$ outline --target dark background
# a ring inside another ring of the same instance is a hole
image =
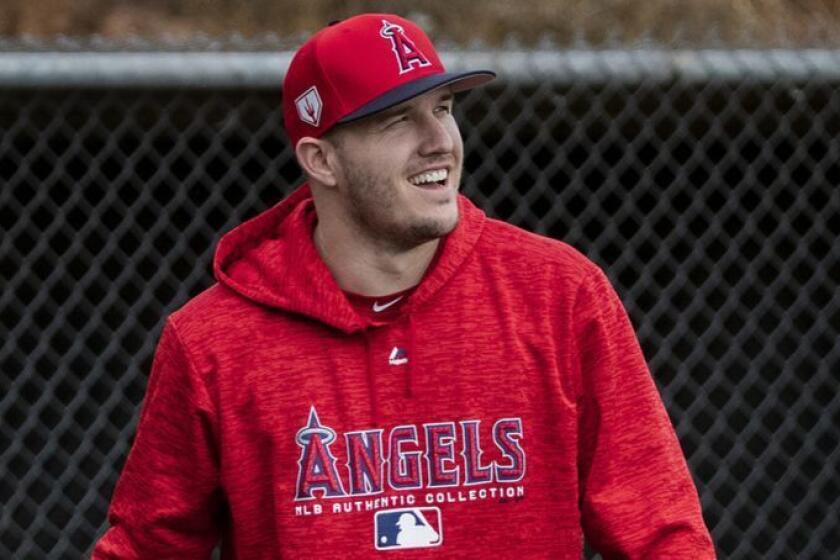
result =
[[[491,215],[569,242],[605,268],[627,306],[689,462],[721,558],[836,558],[840,548],[840,344],[840,148],[840,83],[817,75],[803,82],[784,78],[628,81],[604,69],[602,79],[572,83],[500,82],[463,96],[457,106],[467,152],[463,191]],[[0,91],[0,334],[0,558],[64,558],[82,555],[104,529],[107,505],[131,441],[156,341],[165,316],[211,283],[210,258],[219,235],[287,195],[301,178],[282,130],[279,90],[17,89]]]

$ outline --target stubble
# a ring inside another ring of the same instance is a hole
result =
[[[461,216],[457,215],[453,224],[446,223],[441,219],[413,215],[409,212],[409,218],[400,219],[397,187],[389,183],[386,178],[377,175],[345,160],[343,161],[344,177],[347,183],[347,196],[349,203],[350,217],[358,228],[373,240],[399,251],[404,251],[449,234],[456,226]]]

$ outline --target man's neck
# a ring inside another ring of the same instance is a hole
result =
[[[339,285],[343,290],[366,296],[378,296],[392,294],[416,286],[421,280],[434,257],[440,241],[436,239],[408,249],[399,249],[384,243],[377,243],[357,233],[344,232],[340,227],[330,227],[319,222],[314,231],[314,243],[319,253]]]

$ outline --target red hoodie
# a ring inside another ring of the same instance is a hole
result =
[[[682,452],[624,309],[602,271],[569,246],[490,219],[461,196],[461,223],[443,242],[424,280],[383,321],[358,311],[335,282],[311,241],[316,220],[311,194],[305,186],[284,201],[222,237],[213,264],[218,282],[168,318],[157,350],[135,440],[109,508],[110,528],[96,546],[92,558],[207,558],[221,537],[223,559],[328,558],[373,558],[395,552],[399,558],[581,558],[583,535],[606,558],[714,559],[714,550]]]

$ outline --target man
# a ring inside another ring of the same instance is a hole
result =
[[[405,558],[580,558],[584,535],[605,558],[714,558],[714,551],[686,464],[623,307],[602,271],[569,246],[488,218],[458,193],[463,160],[462,140],[452,114],[453,94],[493,79],[490,72],[446,74],[429,39],[412,23],[395,15],[369,14],[347,19],[316,34],[294,56],[284,84],[284,122],[308,181],[287,199],[222,237],[213,266],[218,282],[168,318],[159,344],[135,441],[108,512],[111,527],[98,544],[93,558],[205,558],[221,538],[222,558],[371,558],[397,547]],[[436,539],[400,539],[400,531],[421,529]]]

